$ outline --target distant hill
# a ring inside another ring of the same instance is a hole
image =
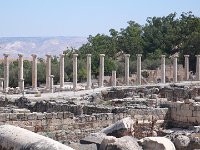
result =
[[[12,56],[9,57],[16,57],[18,53],[21,53],[25,55],[25,57],[30,57],[32,53],[38,54],[39,57],[43,57],[46,55],[45,54],[49,53],[52,55],[58,55],[68,48],[78,48],[84,44],[87,43],[87,38],[85,37],[66,37],[61,36],[57,37],[3,37],[1,38],[0,36],[0,57],[2,57],[3,53],[8,53]]]

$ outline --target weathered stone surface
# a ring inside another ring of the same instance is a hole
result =
[[[142,150],[138,143],[137,144],[137,140],[134,138],[130,136],[126,136],[119,138],[118,138],[111,136],[106,136],[103,140],[100,146],[100,150]]]
[[[37,150],[73,150],[73,149],[58,142],[43,136],[37,134],[28,130],[17,127],[10,125],[4,125],[0,126],[0,147],[5,150],[11,150],[9,149],[16,150],[28,150],[32,149]]]
[[[133,130],[134,121],[129,117],[125,118],[124,118],[116,122],[116,123],[109,126],[100,131],[101,133],[105,133],[107,135],[113,135],[117,137],[121,137],[127,135],[132,135],[134,128]]]
[[[174,144],[168,139],[164,137],[146,137],[140,140],[139,139],[139,143],[143,146],[141,147],[145,150],[176,150]]]
[[[179,150],[186,149],[188,146],[190,142],[190,141],[189,137],[188,137],[184,135],[178,135],[174,140],[173,142],[177,150]]]
[[[100,145],[102,141],[106,136],[106,134],[102,133],[91,133],[90,135],[80,140],[80,143],[83,144],[90,144],[94,143],[98,145]]]

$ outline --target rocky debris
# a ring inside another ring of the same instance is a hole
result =
[[[141,145],[144,150],[176,150],[174,144],[168,139],[164,137],[146,137],[138,141],[140,145]]]
[[[114,136],[118,138],[126,135],[133,135],[134,128],[133,127],[133,126],[135,122],[129,117],[125,118],[124,118],[116,122],[116,123],[109,126],[105,128],[100,131],[102,133],[106,133],[104,134],[109,135]]]
[[[85,144],[75,143],[71,143],[68,145],[76,150],[97,150],[97,145],[95,144]]]
[[[177,150],[182,150],[187,148],[190,142],[190,141],[189,137],[188,137],[184,135],[178,135],[174,140],[173,142]]]
[[[130,136],[126,136],[119,138],[118,138],[111,136],[106,136],[103,140],[100,146],[100,149],[98,150],[142,150],[142,149],[137,142],[138,141],[134,138]]]
[[[37,150],[73,150],[73,149],[69,147],[51,139],[40,135],[22,128],[17,127],[10,125],[4,125],[0,126],[0,148],[4,149],[23,150],[28,150],[32,149]]]

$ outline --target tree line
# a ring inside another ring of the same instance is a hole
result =
[[[145,25],[141,25],[133,21],[128,21],[128,25],[126,28],[122,28],[118,31],[114,29],[109,29],[109,35],[103,34],[98,34],[94,36],[88,36],[88,42],[82,46],[78,49],[68,49],[64,51],[65,57],[65,81],[72,81],[72,53],[79,53],[78,60],[78,81],[85,81],[87,73],[86,68],[86,54],[92,54],[92,74],[93,78],[97,78],[99,71],[99,54],[105,54],[105,75],[111,75],[112,70],[116,70],[118,77],[124,76],[124,61],[123,54],[130,54],[130,73],[136,72],[136,54],[142,54],[142,69],[155,69],[160,66],[160,55],[162,54],[166,55],[166,64],[171,63],[170,56],[175,53],[179,53],[178,63],[185,65],[184,64],[184,55],[190,55],[190,70],[195,72],[196,59],[194,55],[200,54],[200,18],[192,14],[192,12],[184,12],[178,17],[176,13],[172,13],[166,16],[160,17],[148,17],[146,21]],[[18,61],[13,61],[10,65],[10,86],[17,86],[18,66]],[[38,70],[38,84],[45,84],[45,60],[39,57]],[[52,61],[52,73],[55,77],[53,82],[58,83],[59,81],[59,59],[57,56],[53,56]],[[31,62],[24,60],[24,73],[25,85],[31,85]],[[0,64],[0,71],[2,77],[3,75],[3,64]]]

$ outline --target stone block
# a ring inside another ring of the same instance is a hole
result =
[[[42,113],[38,113],[37,116],[37,120],[42,120],[46,119],[45,115]]]
[[[26,120],[25,115],[24,113],[18,113],[17,115],[17,119],[20,120]]]
[[[17,114],[13,113],[10,113],[9,116],[9,120],[17,120]]]
[[[5,113],[0,113],[0,122],[5,122],[9,120],[9,114]]]
[[[45,114],[47,119],[52,119],[53,118],[53,114],[51,113],[47,113]]]
[[[57,115],[58,120],[59,119],[63,119],[64,117],[64,116],[63,112],[58,112]]]
[[[60,119],[52,119],[51,124],[48,125],[53,125],[51,126],[62,124],[62,120]]]
[[[37,114],[35,113],[29,113],[24,115],[28,117],[26,118],[29,120],[36,120],[37,118]]]

